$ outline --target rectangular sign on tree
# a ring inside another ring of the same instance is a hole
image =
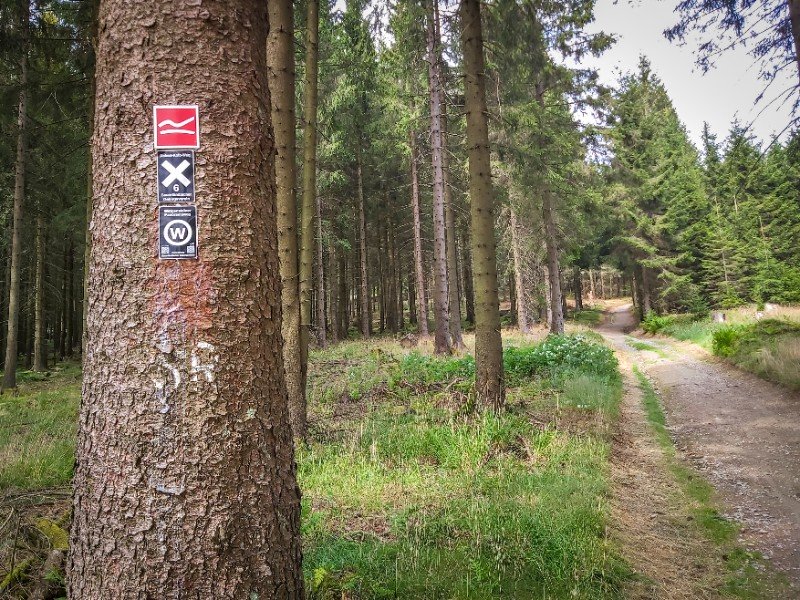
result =
[[[195,206],[180,207],[176,206],[160,206],[159,211],[159,259],[193,259],[198,257],[197,244],[197,215]]]
[[[196,105],[156,105],[153,112],[155,149],[198,149],[200,145],[199,110]]]
[[[174,151],[158,151],[157,156],[158,177],[157,182],[159,204],[170,203],[194,203],[195,198],[194,189],[194,152],[190,150],[178,150]]]

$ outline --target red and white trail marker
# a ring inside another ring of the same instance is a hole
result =
[[[197,106],[193,105],[176,106],[172,105],[156,105],[153,112],[154,118],[155,149],[198,149],[200,145],[199,110]]]

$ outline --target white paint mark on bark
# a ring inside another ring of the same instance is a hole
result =
[[[198,382],[201,373],[207,382],[215,382],[215,368],[219,361],[219,357],[215,352],[215,347],[207,342],[201,341],[197,343],[197,351],[193,351],[191,357],[191,381]],[[200,355],[206,355],[204,358]]]

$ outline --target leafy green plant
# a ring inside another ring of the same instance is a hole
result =
[[[648,312],[641,324],[642,330],[647,333],[654,334],[660,332],[669,326],[673,324],[674,318],[668,315],[660,316],[651,311],[652,312]]]
[[[743,328],[739,326],[726,326],[719,329],[713,333],[712,344],[712,350],[714,354],[725,358],[730,357],[737,351],[744,334]]]

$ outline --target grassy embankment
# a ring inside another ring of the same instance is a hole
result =
[[[303,491],[303,529],[307,587],[313,598],[616,598],[629,572],[605,535],[611,426],[622,390],[614,358],[608,349],[585,338],[555,338],[534,347],[528,338],[511,337],[505,355],[509,387],[509,411],[499,416],[472,413],[470,383],[474,367],[471,356],[440,359],[403,349],[394,341],[350,342],[312,353],[310,388],[311,437],[307,446],[298,451],[299,480]],[[7,521],[0,535],[0,581],[7,575],[12,552],[22,581],[37,570],[50,542],[36,526],[62,521],[69,504],[63,493],[57,497],[51,489],[69,484],[79,389],[78,368],[69,365],[42,382],[23,382],[19,395],[2,397],[0,440],[0,523]],[[46,505],[18,502],[27,489],[48,500]],[[6,521],[13,498],[15,517]]]
[[[800,389],[800,309],[782,308],[761,314],[762,318],[756,319],[757,312],[754,307],[726,311],[726,323],[714,323],[710,318],[696,319],[689,315],[650,316],[642,324],[643,330],[649,333],[662,333],[680,340],[693,342],[740,367],[770,381],[776,382],[796,390]]]

